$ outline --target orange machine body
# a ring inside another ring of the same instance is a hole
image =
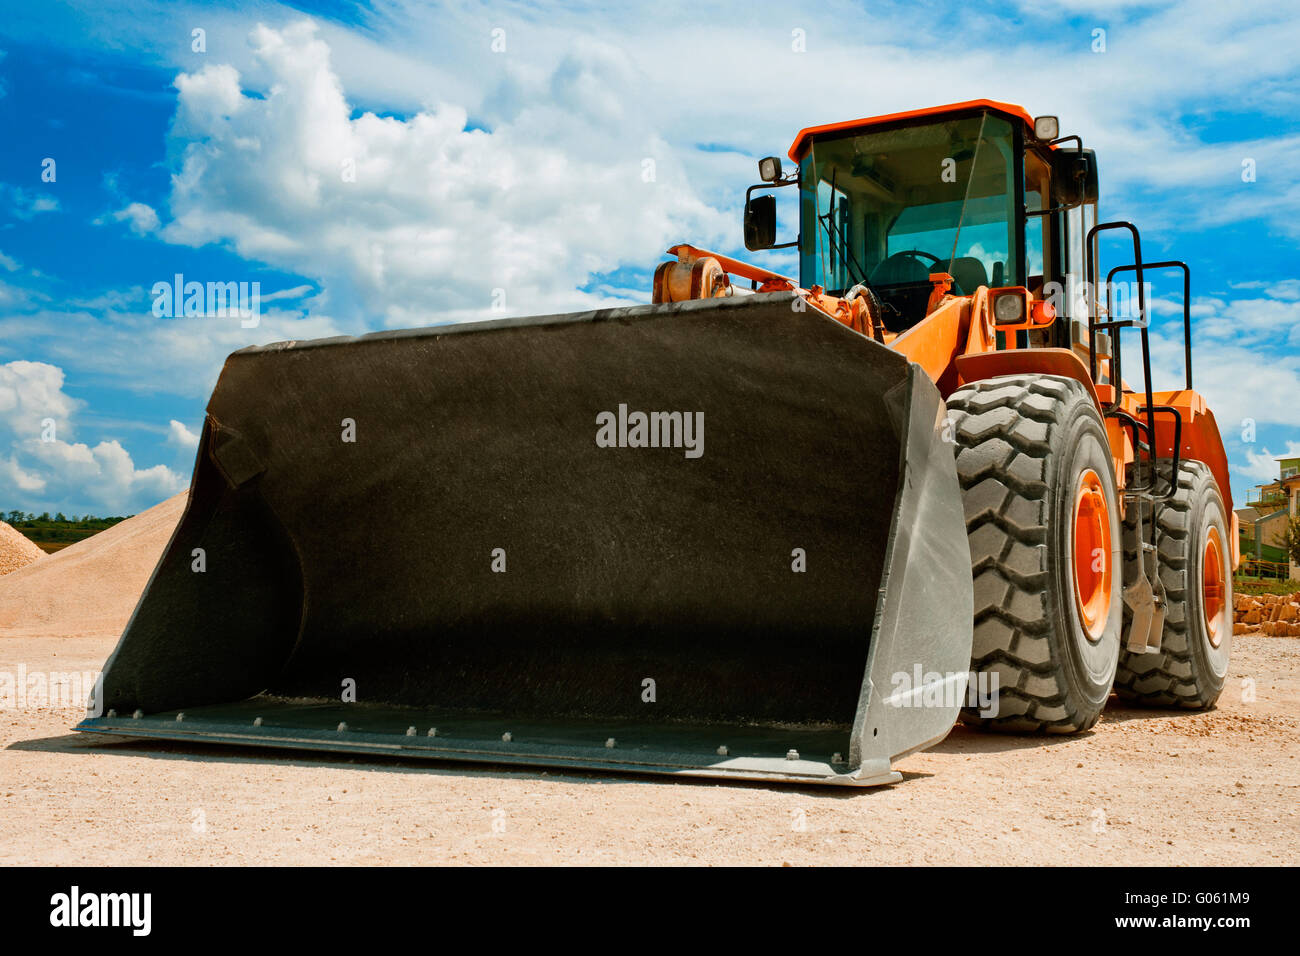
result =
[[[889,331],[875,321],[865,294],[851,289],[842,299],[815,285],[805,288],[796,279],[685,243],[667,250],[677,261],[661,263],[655,275],[654,302],[746,294],[746,290],[732,285],[730,277],[745,279],[753,292],[790,291],[810,307],[902,354],[928,373],[946,400],[957,388],[980,380],[1017,373],[1040,373],[1075,378],[1087,388],[1105,421],[1118,489],[1124,490],[1134,460],[1151,454],[1133,446],[1137,430],[1106,411],[1120,411],[1132,420],[1146,417],[1146,387],[1132,389],[1124,382],[1113,383],[1110,350],[1099,346],[1094,358],[1092,342],[1072,340],[1073,348],[1045,347],[1050,338],[1039,334],[1057,321],[1053,304],[1024,286],[978,287],[969,294],[956,294],[954,278],[943,271],[929,274],[932,287],[923,317],[899,333]],[[1226,455],[1215,420],[1202,395],[1186,388],[1151,393],[1152,404],[1163,411],[1144,421],[1153,432],[1154,454],[1167,459],[1177,452],[1179,458],[1204,462],[1214,474],[1232,525],[1230,548],[1234,568],[1240,561]],[[1067,140],[1078,140],[1078,153],[1084,152],[1080,137],[1039,138],[1036,120],[1020,105],[985,99],[975,100],[803,128],[796,136],[787,154],[797,162],[803,160],[819,137],[833,137],[983,111],[996,114],[1020,126],[1038,150],[1058,156]],[[994,302],[1007,295],[1023,298],[1017,324],[995,323]],[[1136,261],[1141,262],[1136,227],[1117,222],[1104,228],[1127,227],[1133,232]],[[1180,266],[1190,275],[1183,263],[1148,263],[1150,269]],[[793,184],[794,179],[780,179],[778,163],[776,186]]]
[[[1016,347],[1017,332],[1045,327],[1055,320],[1051,304],[1022,287],[980,288],[970,295],[950,295],[951,277],[939,272],[930,277],[934,285],[926,317],[902,333],[892,333],[875,326],[862,298],[851,301],[827,294],[821,287],[803,288],[793,278],[687,244],[678,244],[667,251],[678,260],[661,264],[657,273],[655,301],[674,301],[680,297],[664,293],[670,276],[730,275],[747,280],[760,292],[792,291],[807,305],[907,356],[930,376],[945,398],[963,384],[1004,375],[1030,372],[1072,377],[1085,385],[1099,407],[1114,401],[1114,386],[1093,381],[1088,364],[1074,351],[1062,348]],[[1155,405],[1176,407],[1182,420],[1179,454],[1184,459],[1204,461],[1211,469],[1222,493],[1233,524],[1230,546],[1234,568],[1240,559],[1225,450],[1213,415],[1202,395],[1190,389],[1154,392]],[[1117,487],[1122,490],[1136,453],[1130,434],[1111,417],[1106,420]],[[1028,298],[1027,321],[1017,325],[995,325],[991,308],[993,297],[1004,294],[1019,294]],[[1174,427],[1171,416],[1156,417],[1156,444],[1159,457],[1170,457],[1174,450]],[[1136,418],[1143,409],[1144,394],[1122,388],[1119,407]],[[708,296],[737,294],[725,278],[707,287]],[[1101,369],[1108,372],[1108,360],[1102,359]],[[680,298],[701,297],[685,293]],[[685,287],[685,280],[671,285]]]

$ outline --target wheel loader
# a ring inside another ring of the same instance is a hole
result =
[[[208,406],[187,508],[106,668],[81,731],[182,741],[555,767],[858,786],[898,781],[897,760],[943,739],[958,719],[991,730],[1075,734],[1093,727],[1112,692],[1139,705],[1208,709],[1222,691],[1231,643],[1231,578],[1239,556],[1226,459],[1212,412],[1192,386],[1188,266],[1143,260],[1136,226],[1099,220],[1097,158],[1081,139],[1015,105],[980,100],[803,129],[789,149],[790,171],[768,156],[744,199],[744,243],[798,277],[681,243],[654,272],[652,304],[244,348],[228,357]],[[1181,388],[1152,390],[1148,275],[1182,270],[1186,367]],[[777,196],[798,197],[796,238],[778,242]],[[1102,239],[1118,262],[1102,276]]]

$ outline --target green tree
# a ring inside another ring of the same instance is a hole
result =
[[[1288,519],[1284,532],[1284,547],[1288,554],[1291,561],[1300,564],[1300,515]]]

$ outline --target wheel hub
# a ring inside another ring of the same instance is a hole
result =
[[[1222,640],[1225,599],[1225,577],[1223,567],[1223,551],[1218,527],[1211,526],[1208,533],[1202,557],[1202,605],[1207,635],[1212,646],[1218,648]]]
[[[1073,571],[1076,605],[1087,639],[1095,644],[1102,637],[1109,617],[1112,593],[1112,568],[1110,516],[1104,487],[1097,473],[1089,468],[1080,477],[1075,495],[1073,525]]]

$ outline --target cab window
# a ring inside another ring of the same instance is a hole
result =
[[[1015,203],[1019,194],[1013,128],[1009,122],[990,113],[814,141],[801,165],[801,284],[819,286],[840,295],[856,284],[868,282],[887,306],[886,326],[896,331],[922,318],[930,289],[929,274],[940,271],[952,274],[959,294],[972,294],[977,287],[1017,284],[1021,254]]]

